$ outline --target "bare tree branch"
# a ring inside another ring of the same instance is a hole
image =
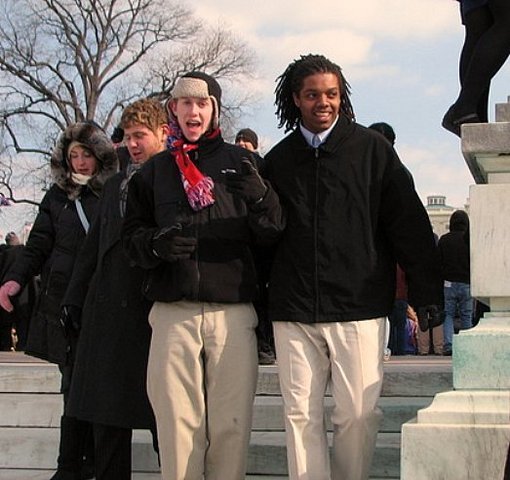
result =
[[[227,81],[248,78],[252,73],[254,55],[246,45],[226,28],[218,27],[212,29],[204,26],[180,0],[1,0],[0,6],[0,125],[4,131],[4,145],[19,154],[32,154],[47,157],[52,146],[49,140],[54,140],[61,130],[77,121],[93,120],[106,130],[111,128],[123,107],[141,96],[151,96],[161,99],[167,97],[178,75],[191,70],[202,70]],[[249,97],[237,97],[232,103],[228,100],[224,101],[224,125],[229,125],[239,116]],[[6,190],[14,202],[15,195]]]

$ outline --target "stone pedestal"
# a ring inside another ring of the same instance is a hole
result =
[[[496,123],[466,125],[462,127],[462,149],[468,166],[477,184],[470,187],[471,292],[473,296],[490,306],[491,311],[482,318],[478,326],[455,336],[453,346],[453,392],[438,393],[430,407],[419,411],[415,420],[402,426],[401,480],[503,480],[503,473],[510,437],[510,102],[496,106]]]

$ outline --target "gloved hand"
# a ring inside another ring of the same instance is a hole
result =
[[[156,232],[152,240],[152,245],[153,251],[156,256],[169,262],[174,262],[178,260],[190,258],[196,248],[197,240],[194,236],[186,236],[182,235],[182,227],[180,223],[169,227],[166,227]]]
[[[241,173],[226,172],[226,181],[227,191],[239,196],[245,201],[247,205],[252,205],[261,201],[264,197],[267,191],[267,187],[262,179],[253,163],[248,158],[244,158],[241,163]]]
[[[437,305],[426,305],[428,306],[418,307],[416,311],[418,318],[419,329],[423,332],[436,327],[444,323],[445,316],[444,311]]]
[[[15,281],[11,280],[4,283],[0,288],[0,306],[8,312],[13,312],[14,308],[11,302],[10,297],[17,295],[21,291],[21,287],[19,283]]]
[[[64,330],[65,336],[68,337],[73,334],[76,335],[78,334],[81,328],[81,308],[73,305],[66,305],[62,307],[61,314],[59,320]]]

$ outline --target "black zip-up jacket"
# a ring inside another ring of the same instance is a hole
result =
[[[215,203],[211,206],[196,212],[190,208],[183,187],[179,170],[174,159],[169,151],[164,151],[150,159],[131,179],[127,202],[127,210],[122,232],[123,243],[129,255],[138,265],[149,270],[144,288],[147,298],[153,301],[171,302],[181,300],[216,302],[249,302],[257,297],[257,281],[252,252],[252,245],[273,243],[279,237],[283,228],[283,217],[278,198],[269,184],[267,192],[261,202],[250,208],[239,198],[226,191],[225,176],[222,172],[226,169],[234,169],[239,172],[242,159],[248,155],[245,149],[225,143],[219,135],[212,139],[202,138],[198,143],[198,149],[189,152],[190,158],[204,175],[210,176],[214,182]],[[152,250],[152,239],[157,231],[177,223],[184,224],[186,233],[197,238],[197,248],[190,259],[168,262],[157,257]]]
[[[269,317],[275,321],[294,321],[306,323],[360,320],[386,316],[391,310],[395,295],[396,262],[402,266],[408,280],[410,304],[416,307],[442,303],[442,284],[437,251],[429,219],[409,176],[390,144],[379,134],[341,117],[324,143],[317,150],[309,146],[299,130],[293,131],[265,156],[267,174],[286,212],[287,226],[276,253],[269,285]]]

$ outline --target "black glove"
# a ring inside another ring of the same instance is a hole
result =
[[[61,324],[64,331],[65,336],[68,337],[72,335],[77,335],[81,328],[81,308],[73,305],[66,305],[62,307],[61,314],[59,320]]]
[[[154,236],[152,240],[152,245],[153,251],[156,256],[169,262],[174,262],[178,260],[190,258],[196,248],[197,240],[194,236],[185,236],[183,233],[181,224],[177,224],[159,230]]]
[[[443,310],[437,305],[426,305],[428,306],[418,307],[416,311],[418,317],[419,329],[423,332],[436,327],[444,323],[445,315]]]
[[[267,187],[262,179],[253,163],[248,158],[244,158],[241,163],[241,173],[226,172],[226,181],[227,191],[235,195],[239,196],[245,201],[247,205],[252,205],[260,202],[264,197],[267,191]]]

